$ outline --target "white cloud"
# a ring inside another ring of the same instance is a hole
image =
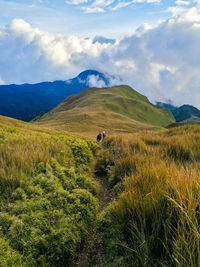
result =
[[[65,2],[67,3],[65,4],[77,5],[81,4],[88,3],[88,0],[70,0]]]
[[[101,88],[106,87],[106,85],[104,81],[105,80],[103,80],[98,76],[100,75],[90,75],[88,78],[88,83],[90,87],[94,87]]]
[[[177,16],[182,14],[187,11],[187,8],[185,6],[181,6],[177,5],[178,6],[171,6],[167,8],[165,12],[171,13],[173,15],[171,16],[177,17]]]
[[[130,85],[140,92],[148,96],[152,100],[160,100],[169,99],[173,100],[175,104],[189,103],[200,107],[200,55],[199,51],[200,43],[200,15],[197,8],[191,8],[184,13],[161,23],[153,28],[148,25],[141,26],[133,35],[118,40],[114,43],[105,43],[95,42],[91,39],[85,39],[74,36],[55,35],[32,28],[30,25],[22,20],[13,20],[9,25],[4,28],[0,29],[0,73],[1,83],[13,83],[36,82],[48,80],[62,79],[65,80],[74,76],[86,69],[95,69],[113,76],[119,81],[112,81],[113,85],[121,80],[121,83]],[[100,87],[103,86],[102,80],[95,76],[90,78],[91,85]]]
[[[83,7],[82,10],[83,10],[87,13],[102,13],[106,11],[102,8],[100,7],[99,7]]]
[[[0,76],[0,85],[4,85],[5,83],[1,78]]]
[[[181,5],[185,6],[190,5],[190,2],[188,1],[179,0],[175,1],[176,5]]]
[[[118,2],[114,7],[110,7],[110,10],[114,10],[112,11],[120,9],[124,7],[126,7],[132,4],[132,2]]]
[[[69,0],[65,2],[68,4],[76,5],[80,5],[80,8],[87,13],[100,13],[108,11],[113,11],[126,7],[130,5],[144,3],[150,4],[154,3],[158,3],[162,0],[131,0],[127,1],[115,0],[90,0],[92,1],[86,0]]]
[[[95,0],[92,4],[91,6],[94,7],[106,7],[111,5],[115,0]]]

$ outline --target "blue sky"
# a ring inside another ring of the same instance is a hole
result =
[[[176,11],[179,6],[186,7],[194,5],[194,3],[187,5],[183,3],[180,5],[181,2],[189,3],[188,1],[156,0],[126,0],[122,1],[118,0],[0,0],[0,8],[1,12],[0,21],[0,27],[6,25],[14,18],[21,18],[30,23],[33,27],[37,27],[41,30],[54,33],[73,34],[83,37],[93,37],[96,35],[102,35],[108,37],[116,38],[122,35],[131,33],[140,25],[144,23],[155,25],[161,20],[165,20],[173,15],[174,10],[169,11],[171,6],[176,8]]]

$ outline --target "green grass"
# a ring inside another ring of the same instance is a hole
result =
[[[133,132],[137,130],[158,128],[167,126],[175,121],[170,111],[158,107],[151,104],[146,97],[140,94],[128,86],[124,85],[122,86],[118,86],[107,88],[89,88],[77,95],[73,95],[65,99],[60,105],[40,119],[38,123],[55,127],[78,133],[87,134],[95,133],[101,130],[106,130],[110,133],[121,132]]]
[[[0,235],[0,266],[66,266],[70,259],[75,255],[77,250],[86,237],[89,230],[95,221],[98,208],[98,202],[96,196],[98,191],[98,187],[95,181],[92,177],[91,168],[91,164],[93,160],[93,154],[97,148],[95,143],[67,135],[62,135],[48,129],[6,118],[0,116]]]
[[[104,147],[112,160],[111,164],[107,166],[107,179],[110,181],[115,199],[102,214],[98,221],[98,231],[104,233],[104,242],[107,252],[105,266],[199,266],[200,258],[200,218],[199,209],[200,197],[199,193],[200,187],[200,126],[184,126],[160,132],[154,132],[146,131],[134,134],[108,138],[104,143]],[[104,162],[103,157],[101,157],[96,166],[97,170],[102,167]]]
[[[0,116],[0,266],[67,266],[82,248],[90,229],[94,226],[97,218],[97,230],[103,238],[106,253],[103,257],[105,266],[199,266],[200,258],[200,215],[199,211],[200,195],[200,126],[190,125],[159,131],[142,131],[132,134],[117,135],[106,138],[101,149],[99,145],[88,139],[79,138],[57,130],[32,124],[25,123]],[[99,188],[92,176],[92,170],[94,162],[93,153],[96,159],[95,170],[97,175],[109,181],[112,194],[112,201],[104,211],[97,217],[98,211],[98,202],[97,197]]]

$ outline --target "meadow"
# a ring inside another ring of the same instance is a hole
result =
[[[156,131],[146,130],[129,134],[108,136],[100,146],[93,139],[77,137],[64,132],[29,123],[25,123],[0,116],[0,266],[79,266],[87,261],[88,266],[150,266],[199,266],[200,258],[200,193],[200,125],[189,125]],[[93,172],[100,179],[108,181],[101,183],[108,188],[101,188],[102,196],[99,192],[100,188]],[[86,242],[92,228],[94,229],[90,243]],[[81,255],[90,252],[81,263]],[[101,243],[101,238],[104,250],[96,245]],[[98,255],[98,257],[91,259],[90,255]],[[98,210],[102,201],[104,205]]]
[[[100,175],[106,175],[112,189],[114,200],[104,211],[98,221],[98,231],[104,233],[104,244],[107,251],[107,255],[104,266],[199,266],[200,260],[200,166],[200,127],[192,125],[174,128],[157,132],[145,131],[133,134],[111,137],[104,142],[104,152],[100,151],[96,168],[96,172]]]
[[[0,235],[0,266],[66,266],[84,240],[91,226],[95,221],[98,208],[98,202],[97,198],[98,188],[97,184],[92,176],[91,166],[93,155],[98,147],[91,141],[77,138],[64,134],[59,134],[48,129],[6,118],[0,116]]]

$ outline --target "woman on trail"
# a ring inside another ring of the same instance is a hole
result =
[[[106,136],[105,131],[103,131],[102,135],[103,133],[103,142],[104,140],[107,135]]]
[[[99,133],[96,139],[97,139],[97,142],[100,142],[101,140],[101,133]]]

